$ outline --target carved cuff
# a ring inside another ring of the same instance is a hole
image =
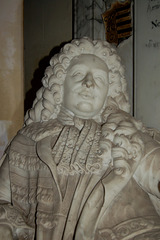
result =
[[[6,226],[9,231],[13,233],[12,234],[13,240],[15,239],[16,240],[22,239],[33,240],[34,238],[34,229],[27,225],[24,220],[20,214],[14,207],[9,204],[2,204],[4,205],[0,205],[0,226]]]

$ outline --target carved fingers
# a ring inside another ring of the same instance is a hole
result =
[[[113,165],[114,171],[116,175],[121,175],[122,177],[126,177],[135,171],[144,153],[144,147],[143,138],[142,140],[139,128],[140,129],[142,128],[142,124],[131,117],[129,114],[122,111],[118,111],[117,113],[114,113],[109,116],[108,119],[107,123],[103,125],[102,130],[103,142],[105,138],[107,142],[109,140],[112,144],[111,150],[111,154],[113,161]]]
[[[140,137],[137,132],[132,135],[132,134],[127,135],[119,134],[122,131],[118,130],[113,141],[114,145],[113,149],[112,150],[112,154],[114,161],[113,160],[114,163],[115,173],[119,175],[121,171],[122,175],[126,176],[126,174],[130,174],[134,172],[140,161],[143,155],[144,149],[144,145]]]
[[[30,240],[33,239],[34,235],[34,229],[27,225],[21,215],[14,207],[9,204],[4,204],[0,206],[0,240],[9,240],[26,239]]]

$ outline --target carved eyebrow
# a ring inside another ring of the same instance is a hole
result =
[[[83,64],[80,63],[78,64],[77,64],[71,67],[69,70],[71,73],[75,71],[81,69],[85,69],[83,70],[87,69],[86,65],[82,63]],[[96,72],[107,75],[106,71],[102,69],[98,68],[94,68],[93,70],[94,74]]]
[[[97,70],[95,67],[94,72],[95,73],[102,74],[107,76],[107,72],[101,69],[97,68]]]
[[[77,64],[73,66],[68,70],[71,72],[73,72],[80,69],[86,69],[86,68],[85,64]]]

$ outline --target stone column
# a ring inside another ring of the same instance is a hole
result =
[[[93,39],[99,39],[104,40],[105,38],[105,30],[103,21],[102,17],[102,13],[105,11],[106,7],[106,0],[74,0],[74,38],[80,38],[85,36],[89,37]]]
[[[3,150],[8,141],[15,135],[19,128],[21,128],[23,123],[23,107],[24,103],[23,90],[23,0],[1,0],[0,15],[0,41],[1,45],[0,52],[0,111],[0,157]]]

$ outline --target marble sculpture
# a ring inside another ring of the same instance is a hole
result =
[[[29,240],[129,240],[155,240],[160,239],[160,145],[158,131],[149,129],[130,115],[130,110],[123,67],[115,49],[108,42],[84,38],[79,40],[74,40],[63,47],[59,53],[51,58],[50,65],[46,70],[42,82],[42,86],[37,93],[36,98],[31,109],[26,113],[24,125],[8,146],[1,161],[0,176],[0,239]]]

